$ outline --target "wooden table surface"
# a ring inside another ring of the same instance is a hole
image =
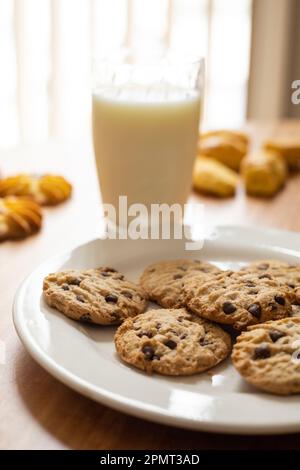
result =
[[[109,409],[79,395],[56,380],[33,361],[20,342],[14,329],[11,313],[13,298],[19,283],[42,261],[52,255],[96,236],[99,230],[99,196],[92,158],[91,145],[87,142],[56,142],[42,144],[34,147],[23,146],[14,150],[0,151],[0,171],[4,174],[25,171],[55,171],[66,175],[73,183],[75,188],[72,200],[59,207],[45,210],[44,228],[40,234],[21,242],[5,242],[0,245],[0,419],[0,448],[6,449],[225,449],[236,448],[247,449],[277,448],[282,449],[300,448],[300,434],[281,436],[231,436],[188,431],[151,423]],[[199,198],[205,203],[207,220],[216,224],[233,223],[281,228],[300,232],[300,174],[291,177],[285,189],[272,200],[261,200],[246,197],[241,190],[235,199],[219,201],[206,197]],[[276,123],[253,123],[248,126],[255,146],[266,136],[291,129],[300,133],[300,121]]]

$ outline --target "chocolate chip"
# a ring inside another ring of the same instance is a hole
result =
[[[161,323],[157,322],[159,323],[156,323],[156,328],[159,330],[161,327],[162,326]]]
[[[115,321],[120,320],[120,313],[117,309],[116,311],[114,311],[111,315],[112,320]]]
[[[259,318],[261,314],[261,306],[257,303],[253,303],[255,304],[251,304],[248,308],[248,312],[250,313],[257,318]]]
[[[264,279],[265,278],[271,280],[272,280],[272,279],[271,275],[267,274],[263,274],[259,276],[259,279]]]
[[[150,332],[141,331],[136,335],[140,338],[142,338],[142,336],[145,336],[149,338],[149,339],[153,337],[153,334]]]
[[[260,359],[265,359],[270,357],[271,356],[271,352],[269,347],[268,344],[264,343],[261,344],[261,345],[254,349],[254,358],[255,360]]]
[[[183,266],[178,266],[177,268],[183,271],[187,271],[187,267]]]
[[[81,321],[88,322],[92,322],[92,320],[89,314],[83,314],[80,318]]]
[[[63,284],[62,287],[63,290],[65,291],[69,291],[70,289],[68,285],[67,284]]]
[[[200,268],[194,268],[197,270],[205,273],[209,273],[210,272],[210,268],[202,267],[198,267]]]
[[[204,337],[199,340],[201,341],[199,341],[201,346],[205,346],[210,344],[211,343],[207,340],[206,339],[205,337]]]
[[[169,348],[173,350],[174,349],[177,347],[177,343],[175,341],[171,340],[167,340],[167,341],[163,343]]]
[[[121,291],[121,295],[122,294],[126,297],[130,299],[132,299],[132,297],[133,297],[131,292],[129,291]]]
[[[117,276],[116,275],[115,279],[120,280],[124,280],[124,275],[121,275],[121,274]]]
[[[147,336],[149,339],[153,337],[153,336],[152,332],[148,332],[150,331],[144,333],[146,337]]]
[[[257,285],[252,281],[246,281],[246,286],[249,287],[254,287]]]
[[[180,337],[181,340],[185,339],[187,336],[186,334],[182,334]]]
[[[260,263],[262,264],[258,265],[258,269],[261,270],[265,270],[269,268],[270,267],[268,263]]]
[[[272,341],[275,342],[282,337],[286,336],[286,334],[285,333],[275,329],[271,329],[269,332],[269,335]]]
[[[293,284],[288,284],[289,287],[293,289],[295,289],[295,285]]]
[[[110,272],[114,273],[118,271],[117,270],[113,268],[108,267],[106,268],[105,269],[106,272]]]
[[[83,296],[81,295],[77,295],[76,298],[79,302],[85,303],[85,300]]]
[[[276,295],[274,298],[276,302],[280,305],[284,306],[285,304],[285,298],[279,295]]]
[[[79,286],[81,281],[80,279],[74,278],[75,279],[70,279],[72,280],[68,281],[68,284],[73,285]]]
[[[175,274],[173,277],[174,280],[179,279],[180,279],[184,276],[181,274]]]
[[[275,311],[279,308],[278,307],[275,303],[269,303],[270,310],[274,312]]]
[[[150,345],[144,345],[142,349],[142,351],[145,357],[145,359],[150,360],[152,360],[155,355],[155,352],[152,346]]]
[[[237,308],[236,307],[235,305],[230,302],[229,303],[228,301],[223,303],[223,312],[226,314],[231,314],[235,312]]]
[[[109,303],[116,303],[118,301],[118,297],[116,295],[112,294],[109,294],[105,296],[105,301]]]

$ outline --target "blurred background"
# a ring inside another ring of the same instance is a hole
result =
[[[207,67],[204,127],[241,127],[246,118],[269,119],[300,116],[300,106],[291,105],[291,82],[300,77],[300,0],[0,0],[0,148],[7,148],[23,142],[32,143],[55,137],[69,138],[88,135],[90,131],[90,110],[91,66],[92,58],[105,54],[120,46],[132,46],[141,51],[170,49],[206,57]]]

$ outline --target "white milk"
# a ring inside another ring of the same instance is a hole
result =
[[[144,203],[148,208],[151,203],[184,204],[191,188],[193,166],[196,154],[200,111],[200,95],[196,92],[187,92],[182,89],[161,84],[155,88],[149,89],[141,86],[115,87],[97,90],[93,96],[93,132],[95,155],[103,202],[113,204],[117,211],[119,195],[128,195],[128,205],[134,203]]]

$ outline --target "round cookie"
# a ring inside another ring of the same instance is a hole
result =
[[[191,279],[186,282],[184,286],[184,294],[186,306],[192,311],[200,316],[211,320],[220,323],[232,325],[236,330],[243,330],[249,325],[282,318],[288,316],[292,310],[291,303],[294,299],[294,291],[287,286],[280,284],[270,276],[261,278],[257,273],[225,271],[220,274],[212,276],[210,280],[204,283],[199,285],[196,280]]]
[[[232,360],[235,367],[245,380],[258,388],[268,392],[282,395],[286,395],[300,393],[300,318],[286,318],[278,321],[272,321],[262,324],[249,327],[247,332],[244,332],[238,337],[232,353]]]
[[[293,289],[296,297],[295,302],[300,305],[300,264],[290,264],[285,262],[274,260],[260,260],[252,263],[243,269],[243,271],[260,273],[261,276],[265,276],[269,274],[273,277],[279,282],[287,285]]]
[[[182,292],[183,282],[187,279],[196,275],[199,283],[203,282],[208,279],[208,276],[213,273],[220,272],[220,269],[210,263],[197,260],[180,260],[163,261],[152,264],[145,269],[140,279],[140,284],[150,299],[156,302],[160,305],[166,308],[178,308],[183,306]]]
[[[149,373],[156,372],[160,374],[177,376],[182,375],[189,375],[201,372],[214,366],[227,357],[231,349],[231,337],[219,327],[208,321],[195,316],[184,309],[158,309],[149,311],[134,318],[127,319],[118,329],[115,336],[115,346],[120,357],[126,362]]]
[[[44,280],[43,287],[44,297],[48,305],[55,308],[67,316],[75,320],[79,320],[102,325],[117,324],[121,323],[125,318],[139,314],[145,310],[147,303],[145,295],[140,287],[124,279],[124,276],[112,268],[105,267],[101,267],[96,269],[80,270],[69,270],[48,275]]]

